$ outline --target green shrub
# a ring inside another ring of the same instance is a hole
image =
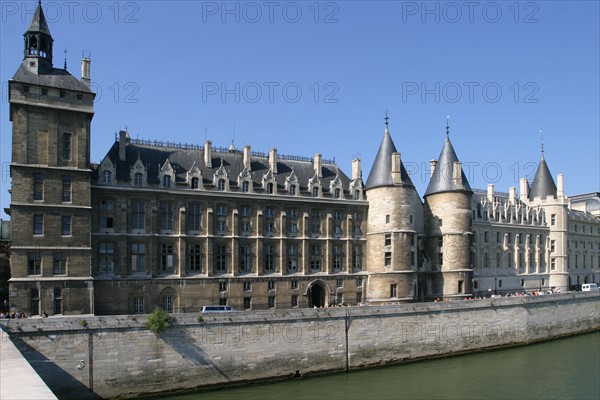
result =
[[[170,318],[169,313],[162,309],[158,307],[156,307],[153,312],[149,316],[146,325],[148,329],[157,334],[159,334],[170,327],[169,322]]]
[[[197,321],[199,323],[200,323],[204,322],[204,318],[202,316],[198,316]]]
[[[84,328],[86,328],[88,326],[88,322],[84,319],[83,319],[79,321],[79,325]]]

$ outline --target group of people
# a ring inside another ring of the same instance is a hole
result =
[[[12,312],[12,313],[8,312],[4,313],[5,312],[0,312],[0,319],[16,319],[27,318],[27,315],[17,310],[16,312]],[[48,315],[44,310],[41,315],[44,319],[48,317]]]

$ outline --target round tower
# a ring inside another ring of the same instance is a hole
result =
[[[449,128],[447,124],[446,131],[446,141],[437,161],[432,161],[431,166],[432,172],[430,181],[424,197],[425,203],[424,211],[425,225],[425,255],[427,271],[421,285],[426,287],[426,298],[462,298],[472,295],[472,287],[473,271],[471,263],[472,222],[471,199],[473,193],[462,169],[462,165],[455,152],[449,137]]]
[[[418,237],[423,231],[423,209],[421,201],[396,149],[390,134],[386,114],[385,133],[365,186],[369,207],[368,218],[367,269],[369,273],[366,300],[372,303],[383,303],[416,299],[418,292],[417,271]]]

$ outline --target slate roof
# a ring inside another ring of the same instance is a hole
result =
[[[186,184],[186,174],[195,163],[202,173],[203,185],[211,188],[215,172],[223,165],[228,174],[230,188],[235,189],[238,185],[238,176],[244,170],[242,150],[225,151],[212,147],[212,167],[208,167],[204,161],[204,149],[200,147],[196,148],[188,148],[172,147],[162,144],[143,144],[133,139],[126,147],[126,161],[119,161],[119,142],[115,141],[107,155],[116,167],[117,180],[123,182],[130,182],[130,172],[133,165],[139,158],[146,168],[147,174],[147,181],[149,185],[156,185],[160,183],[158,177],[161,167],[168,159],[175,172],[175,184]],[[284,190],[286,180],[293,171],[297,178],[300,191],[306,191],[309,179],[315,176],[312,159],[297,157],[293,161],[278,154],[277,172],[274,176],[279,190]],[[322,166],[322,175],[319,179],[324,193],[328,193],[330,182],[334,180],[337,174],[341,182],[345,194],[349,194],[348,190],[350,182],[350,178],[334,164],[323,161]],[[262,190],[262,178],[270,169],[267,155],[251,155],[251,176],[254,189]]]
[[[365,189],[370,189],[382,186],[392,186],[394,185],[392,177],[392,154],[397,151],[390,134],[388,127],[386,126],[385,132],[367,180],[365,187]],[[402,184],[407,185],[414,186],[402,162],[401,163],[401,178]]]
[[[589,213],[583,211],[570,209],[569,211],[568,209],[568,218],[572,220],[577,220],[587,222],[599,223],[600,221],[598,218]]]
[[[25,64],[27,60],[21,65],[11,80],[34,85],[37,85],[84,92],[91,92],[90,88],[87,87],[65,69],[61,69],[50,67],[44,68],[44,63],[40,63],[40,68],[39,75],[28,70]]]
[[[426,191],[424,197],[430,195],[437,193],[457,191],[472,192],[472,189],[461,167],[461,178],[460,182],[456,182],[452,179],[454,162],[458,162],[459,160],[450,140],[449,135],[447,135],[446,140],[441,152],[434,172],[431,178]]]
[[[40,2],[39,2],[31,22],[26,32],[32,32],[30,33],[38,32],[46,34],[49,36],[51,36],[45,16]]]
[[[557,189],[542,152],[542,156],[539,164],[533,181],[531,187],[529,194],[529,199],[532,200],[537,197],[544,199],[549,195],[556,197],[557,193]]]

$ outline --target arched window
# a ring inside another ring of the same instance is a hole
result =
[[[112,175],[111,171],[104,170],[106,171],[103,171],[102,179],[102,183],[111,183],[112,181]]]
[[[224,191],[225,189],[225,180],[223,179],[219,179],[218,184],[218,190],[220,191]]]

